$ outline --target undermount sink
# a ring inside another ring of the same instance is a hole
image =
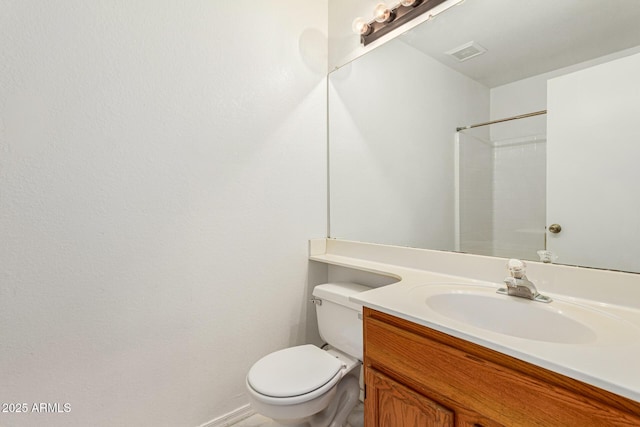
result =
[[[550,305],[517,297],[497,294],[495,288],[476,285],[452,284],[423,285],[412,289],[409,293],[415,303],[424,304],[431,312],[461,324],[509,336],[530,340],[567,344],[600,344],[616,342],[623,344],[630,334],[636,337],[640,336],[635,327],[628,322],[595,309],[566,301],[554,300]]]

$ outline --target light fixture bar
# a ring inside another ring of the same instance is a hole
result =
[[[390,11],[394,17],[391,22],[379,22],[373,21],[367,24],[372,28],[365,34],[361,34],[361,43],[365,46],[385,35],[409,21],[425,13],[446,1],[447,0],[425,0],[416,5],[406,6],[399,5]]]

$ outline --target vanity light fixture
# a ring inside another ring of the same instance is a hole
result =
[[[409,21],[425,13],[446,2],[450,3],[435,13],[429,14],[429,19],[452,6],[462,3],[465,0],[400,0],[399,4],[392,8],[388,7],[385,3],[378,3],[374,10],[374,20],[368,21],[360,17],[354,20],[352,26],[353,31],[360,36],[360,41],[365,46]]]

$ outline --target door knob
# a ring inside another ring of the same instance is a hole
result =
[[[551,224],[548,228],[548,230],[552,233],[557,234],[561,232],[562,228],[559,224]]]

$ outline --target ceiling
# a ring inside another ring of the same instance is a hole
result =
[[[468,0],[419,25],[398,38],[446,65],[491,88],[624,50],[640,46],[640,0]],[[472,41],[487,49],[486,53],[461,62],[444,53]]]

